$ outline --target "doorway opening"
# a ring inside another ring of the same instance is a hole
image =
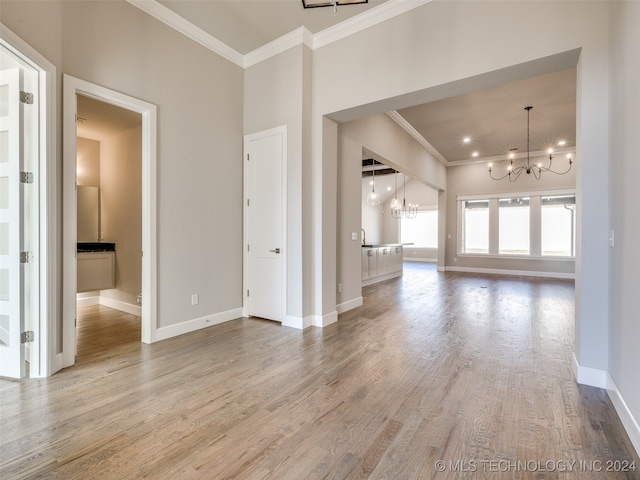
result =
[[[141,341],[152,344],[156,339],[156,140],[156,107],[144,101],[65,75],[64,80],[64,108],[63,253],[63,367],[74,365],[77,348],[77,301],[107,305],[141,317]],[[97,145],[90,127],[100,123],[109,124],[108,118],[120,118],[114,125],[121,125],[109,139]],[[93,211],[97,209],[85,206],[85,200],[79,198],[85,195],[93,198],[98,210],[97,219],[90,215],[83,219],[84,210]],[[140,165],[133,174],[134,165],[127,153],[135,150],[131,145],[136,145],[141,154]],[[137,209],[130,206],[137,194],[140,208],[137,220],[130,215]],[[100,154],[97,162],[95,155],[80,159],[80,154],[97,150]],[[140,225],[139,233],[128,231],[133,224]],[[85,253],[91,254],[86,262],[81,258]],[[97,252],[80,252],[92,249],[92,242]],[[85,294],[77,298],[78,291]],[[85,140],[77,140],[78,135]]]
[[[142,114],[81,95],[77,95],[76,143],[77,161],[76,165],[77,187],[77,277],[78,307],[101,305],[136,316],[138,324],[141,316],[142,286]],[[99,325],[100,315],[93,315],[94,322],[89,325]],[[79,330],[87,331],[86,327],[78,325]],[[138,342],[140,339],[140,328],[138,328]],[[83,317],[78,316],[79,323]]]

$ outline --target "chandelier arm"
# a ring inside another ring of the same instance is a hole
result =
[[[548,167],[542,167],[541,170],[546,171],[559,175],[563,175],[567,173],[571,170],[573,161],[569,158],[569,165],[567,169],[563,172],[559,172],[553,169],[552,168],[552,161],[553,157],[550,155]]]
[[[507,173],[500,177],[494,177],[492,173],[492,169],[490,167],[489,171],[490,177],[494,180],[501,180],[510,175],[511,172],[509,170]]]

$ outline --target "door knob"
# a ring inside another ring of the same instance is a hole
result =
[[[280,248],[276,248],[273,250],[268,250],[273,253],[280,254]]]

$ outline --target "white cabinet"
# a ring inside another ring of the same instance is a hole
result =
[[[402,275],[402,270],[403,248],[401,245],[381,245],[383,246],[362,247],[361,277],[363,286],[368,285]]]
[[[92,291],[111,289],[115,287],[115,252],[111,251],[104,252],[77,252],[77,293]]]
[[[362,248],[362,280],[368,280],[375,277],[377,275],[378,263],[378,248]]]

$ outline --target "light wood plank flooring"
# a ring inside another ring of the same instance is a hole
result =
[[[604,390],[577,385],[572,374],[574,293],[573,282],[436,272],[433,265],[408,263],[403,277],[365,288],[363,306],[340,316],[338,323],[322,329],[294,330],[260,319],[240,319],[152,345],[141,344],[139,318],[102,307],[80,308],[78,364],[47,379],[0,382],[0,479],[22,478],[105,479],[429,479],[433,478],[640,479],[640,472],[605,472],[609,462],[640,462]],[[615,471],[623,464],[610,464]]]

